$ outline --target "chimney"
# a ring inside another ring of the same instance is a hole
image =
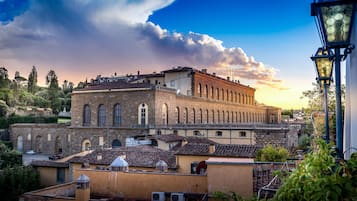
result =
[[[140,71],[138,69],[137,73],[138,77],[140,75]]]
[[[215,151],[215,144],[209,144],[209,154],[213,154]]]
[[[227,75],[227,80],[230,81],[230,77],[228,76]]]
[[[89,179],[86,175],[82,174],[81,174],[79,178],[77,178],[76,182],[75,199],[77,201],[89,201],[90,199],[90,188]]]
[[[213,72],[213,76],[216,76],[216,74],[217,73]]]
[[[207,73],[207,69],[202,69],[201,72],[206,73]]]

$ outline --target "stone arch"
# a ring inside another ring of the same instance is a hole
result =
[[[82,146],[82,151],[85,151],[90,149],[91,145],[91,143],[89,139],[84,139],[81,144]]]
[[[17,138],[17,151],[21,152],[22,154],[23,150],[23,138],[20,134]]]
[[[121,142],[117,139],[114,139],[112,142],[112,148],[117,148],[122,146]]]
[[[39,135],[37,137],[36,135],[35,142],[35,152],[40,153],[41,153],[43,149],[42,137],[43,136]]]
[[[62,154],[63,150],[62,149],[62,143],[59,136],[58,135],[55,139],[55,143],[54,152],[56,154]]]

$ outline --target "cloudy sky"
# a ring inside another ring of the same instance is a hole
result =
[[[231,76],[242,83],[256,88],[256,98],[259,102],[288,109],[306,107],[306,100],[299,99],[303,91],[309,89],[316,76],[313,65],[309,58],[320,45],[314,21],[310,14],[310,1],[306,0],[245,1],[241,0],[109,0],[102,1],[93,0],[0,0],[0,66],[7,67],[11,79],[18,70],[22,76],[27,77],[33,65],[37,67],[40,82],[44,84],[46,73],[51,69],[55,71],[61,81],[66,79],[75,83],[96,77],[96,75],[109,76],[115,73],[120,74],[135,73],[139,70],[143,73],[157,72],[177,66],[189,66],[199,69],[206,68],[211,73],[215,72],[223,77]]]

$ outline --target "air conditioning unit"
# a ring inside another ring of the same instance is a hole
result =
[[[171,193],[170,197],[170,201],[185,201],[184,194],[185,193]]]
[[[152,192],[152,201],[165,201],[165,192]]]

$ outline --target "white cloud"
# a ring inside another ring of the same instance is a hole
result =
[[[108,75],[115,72],[124,74],[138,70],[145,72],[157,71],[174,66],[191,66],[201,68],[210,68],[218,73],[226,71],[227,67],[232,67],[235,75],[243,79],[256,80],[258,84],[279,88],[280,81],[275,78],[276,70],[256,61],[252,56],[248,56],[241,48],[225,48],[220,41],[206,34],[191,32],[186,34],[168,31],[146,20],[154,11],[171,4],[174,0],[138,0],[134,1],[120,0],[108,0],[104,1],[88,0],[64,1],[33,1],[29,9],[23,15],[16,17],[14,21],[6,25],[0,25],[0,66],[5,65],[10,71],[16,66],[30,70],[32,65],[40,66],[45,72],[53,68],[61,77],[62,73],[68,80],[75,79],[91,78],[98,74]]]

